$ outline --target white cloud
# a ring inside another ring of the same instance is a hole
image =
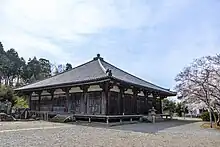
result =
[[[142,16],[148,16],[148,8],[140,5],[132,6],[131,3],[127,3],[122,9],[116,7],[116,1],[112,0],[107,1],[99,0],[86,0],[88,1],[78,0],[74,1],[70,0],[63,1],[57,0],[19,0],[21,1],[13,0],[4,0],[2,3],[0,13],[3,23],[0,24],[0,37],[6,48],[14,47],[22,54],[20,55],[27,57],[36,55],[37,57],[41,51],[49,53],[49,55],[58,59],[61,52],[65,52],[63,47],[51,42],[51,40],[57,40],[61,42],[69,41],[76,46],[82,44],[87,39],[86,35],[100,32],[106,28],[119,28],[132,29],[140,27],[142,25],[146,25],[141,21],[148,18]],[[67,57],[64,59],[72,59]],[[27,51],[32,50],[32,53]]]
[[[106,28],[135,29],[145,26],[147,26],[154,22],[154,18],[150,7],[148,4],[144,4],[140,1],[124,0],[123,1],[109,0],[105,1],[101,0],[67,0],[63,1],[57,0],[18,0],[3,0],[1,7],[0,14],[4,22],[0,24],[0,37],[7,48],[13,47],[22,52],[21,54],[26,57],[36,55],[40,52],[45,50],[52,56],[58,59],[60,54],[65,48],[53,43],[50,39],[62,42],[68,41],[75,45],[75,46],[83,44],[86,40],[86,34],[92,34],[101,32],[101,31]],[[164,9],[157,11],[155,19],[157,22],[160,15],[169,14],[170,9]],[[30,53],[24,52],[28,50],[36,50]],[[176,5],[172,5],[176,10]],[[72,58],[65,58],[68,59]]]
[[[97,32],[104,28],[111,27],[129,28],[138,27],[145,25],[141,21],[146,19],[146,17],[142,17],[147,15],[146,11],[145,7],[139,5],[135,6],[127,5],[121,11],[121,8],[116,8],[113,0],[103,2],[99,0],[93,1],[69,1],[47,0],[48,1],[41,0],[33,1],[25,0],[20,1],[10,1],[5,3],[5,8],[3,12],[6,16],[8,22],[14,24],[14,26],[19,27],[24,30],[41,36],[58,36],[62,39],[75,39],[82,34],[89,34]]]
[[[78,65],[83,59],[74,52],[80,50],[89,38],[89,35],[96,34],[108,29],[122,29],[137,33],[137,36],[131,36],[135,38],[141,37],[141,28],[150,28],[151,30],[149,37],[154,37],[157,44],[157,39],[161,34],[154,34],[153,27],[157,25],[163,26],[163,23],[173,19],[178,18],[180,12],[189,6],[192,1],[188,0],[181,1],[173,0],[161,0],[160,2],[136,0],[18,0],[1,0],[0,11],[1,22],[0,25],[0,41],[2,41],[6,49],[15,48],[20,54],[26,58],[35,56],[48,58],[53,62],[60,63],[71,62]],[[178,34],[167,50],[168,54],[160,57],[148,55],[154,51],[148,46],[148,40],[146,39],[146,46],[142,45],[141,56],[136,59],[127,68],[131,67],[130,71],[134,71],[146,79],[154,79],[155,73],[162,75],[158,76],[162,78],[175,76],[177,70],[182,66],[191,61],[192,58],[212,52],[216,52],[216,44],[212,42],[216,39],[213,30],[205,30],[211,26],[204,26],[198,33],[190,29],[184,33]],[[105,47],[113,44],[120,45],[116,40],[108,40],[104,38],[100,40],[93,40],[97,42],[96,46],[98,51]],[[119,51],[107,51],[113,56],[117,53],[128,55],[136,53],[125,53],[128,49],[122,49]],[[129,51],[137,48],[130,48],[129,43],[133,41],[131,37],[129,40],[125,40],[120,44],[128,44]],[[83,54],[87,54],[91,46],[87,46],[85,50],[82,50]],[[183,57],[188,51],[189,56]],[[197,35],[202,32],[207,32],[204,34]],[[173,65],[168,69],[166,67]],[[99,41],[103,41],[102,43],[98,43]],[[154,61],[154,66],[151,65]]]

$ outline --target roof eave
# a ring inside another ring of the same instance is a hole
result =
[[[140,87],[147,90],[150,90],[158,92],[163,95],[166,96],[175,96],[178,94],[176,92],[170,91],[166,90],[168,91],[163,91],[154,89],[149,87],[147,87],[140,85],[129,82],[119,79],[115,77],[111,77],[111,79],[112,79],[126,83],[131,85],[135,85],[136,87]]]
[[[68,83],[64,83],[55,85],[44,86],[40,87],[28,88],[21,89],[23,88],[21,87],[13,90],[18,91],[25,91],[23,92],[33,91],[46,90],[60,88],[67,87],[71,87],[72,85],[72,87],[81,85],[92,84],[98,83],[106,81],[108,81],[111,79],[108,77],[101,77],[103,78],[94,79],[85,81],[81,81]]]

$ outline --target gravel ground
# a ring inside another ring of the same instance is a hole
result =
[[[53,127],[58,126],[66,126],[66,124],[53,123],[42,121],[33,121],[25,122],[19,121],[17,122],[0,122],[0,132],[4,130],[13,130],[20,129],[35,128]]]
[[[44,122],[17,122],[13,123],[9,122],[0,122],[0,146],[3,147],[52,147],[74,147],[72,146],[80,147],[84,146],[93,147],[101,146],[106,147],[118,146],[123,147],[143,147],[141,146],[154,147],[156,146],[165,147],[220,147],[220,134],[213,130],[206,130],[199,127],[200,122],[185,124],[181,125],[179,124],[175,126],[173,122],[167,122],[154,125],[159,126],[169,124],[173,124],[173,126],[166,127],[159,129],[154,133],[143,133],[139,131],[134,132],[132,129],[140,127],[141,128],[151,128],[148,126],[154,124],[138,124],[119,126],[121,127],[103,128],[92,127],[77,125],[63,124]]]

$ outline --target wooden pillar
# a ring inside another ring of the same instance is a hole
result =
[[[38,99],[39,97],[38,102],[38,111],[40,111],[40,107],[41,99],[41,94],[38,94]]]
[[[162,114],[162,98],[160,96],[159,101],[159,113]]]
[[[156,109],[156,105],[157,95],[154,91],[153,94],[152,106]]]
[[[149,105],[149,98],[150,92],[149,91],[145,91],[144,94],[144,102],[145,106],[144,113],[147,114],[148,114],[149,110],[150,109],[151,109]]]
[[[133,102],[132,100],[133,104],[132,103],[133,107],[133,112],[131,113],[136,114],[137,114],[137,98],[138,90],[135,88],[133,88]]]
[[[71,108],[71,104],[69,90],[72,88],[67,88],[66,91],[66,98],[67,108],[67,112],[70,113]]]
[[[124,90],[121,86],[120,88],[120,114],[122,115],[124,112]]]
[[[50,89],[52,90],[47,90],[47,92],[51,94],[51,111],[53,111],[54,101],[54,95],[55,89]]]
[[[80,112],[81,114],[85,114],[85,109],[84,96],[84,90],[83,92],[80,99]]]
[[[146,113],[148,114],[149,113],[149,109],[151,109],[149,106],[149,92],[146,96],[146,109],[147,107],[146,111],[148,111]]]
[[[34,92],[32,92],[28,94],[29,98],[28,96],[28,105],[30,110],[32,110],[32,100],[31,102],[32,94]]]
[[[54,101],[54,92],[52,92],[51,95],[51,110],[53,113]]]
[[[102,108],[102,112],[101,114],[109,115],[110,113],[110,104],[111,106],[110,99],[110,90],[113,86],[113,82],[109,81],[105,82],[104,82],[99,85],[103,90],[102,91],[102,106],[103,104]]]
[[[88,91],[86,91],[84,96],[85,102],[85,110],[86,114],[90,114],[94,113],[91,111],[90,113],[90,106],[89,108],[90,103],[90,99],[92,99],[88,96],[90,96],[88,93]]]
[[[66,96],[66,112],[68,112],[69,114],[71,105],[70,102],[69,90],[72,88],[68,87],[66,87],[61,89],[65,92]]]
[[[146,97],[149,95],[145,95],[144,98],[144,112],[142,113],[146,114],[147,112],[147,108]]]
[[[106,114],[106,95],[104,90],[104,88],[102,92],[101,105],[101,114],[104,115]]]
[[[85,111],[84,109],[85,114],[86,114],[90,113],[88,111],[89,102],[88,101],[88,90],[89,86],[86,87],[85,86],[83,92],[84,90],[84,97]]]
[[[87,94],[89,86],[90,85],[83,85],[79,87],[81,88],[79,89],[83,90],[83,92],[80,103],[81,107],[81,113],[83,114],[87,114],[88,113],[87,110],[88,101],[87,98]]]
[[[99,108],[100,110],[99,114],[102,114],[102,96],[103,92],[101,92],[101,95],[99,104],[100,104]]]
[[[106,115],[109,115],[110,113],[110,98],[108,92],[109,91],[105,91],[106,99]]]
[[[121,107],[120,112],[121,116],[123,114],[125,114],[125,93],[124,92],[128,89],[123,87],[124,86],[119,86],[120,92],[121,102],[120,100],[121,106],[120,104]]]
[[[121,107],[121,96],[120,92],[117,92],[117,111],[118,109],[117,113],[118,115],[121,114],[121,109],[120,111]]]
[[[162,100],[167,97],[165,96],[160,96],[160,102],[159,100],[160,106],[160,113],[163,114],[163,101]]]
[[[38,99],[39,97],[38,102],[38,111],[40,111],[41,96],[42,92],[43,91],[39,91],[35,92],[38,94]]]
[[[109,90],[109,82],[105,82],[105,90],[106,104],[106,115],[109,115],[110,113],[110,103]]]

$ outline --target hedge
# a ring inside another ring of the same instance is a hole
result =
[[[210,119],[209,112],[203,112],[201,116],[200,116],[203,121],[210,121]],[[212,112],[212,120],[214,120],[214,116]],[[216,112],[215,115],[218,120],[218,116]]]

